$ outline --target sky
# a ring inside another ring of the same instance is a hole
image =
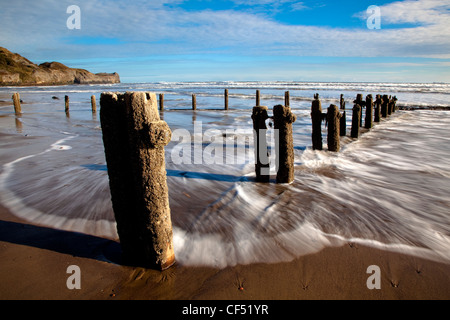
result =
[[[0,0],[0,46],[22,55],[34,62],[58,61],[71,67],[87,69],[92,72],[118,72],[123,82],[190,81],[278,81],[367,82],[450,82],[450,0],[406,0],[402,1],[368,0],[301,1],[291,0],[152,0],[148,1],[110,0],[18,0],[10,1]],[[74,5],[79,8],[79,14],[69,8]]]

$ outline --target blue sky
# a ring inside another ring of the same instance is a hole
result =
[[[94,72],[119,72],[122,82],[252,80],[337,81],[450,82],[450,0],[410,0],[400,1],[356,0],[329,1],[263,0],[159,0],[143,1],[93,0],[89,1],[61,0],[10,1],[0,0],[2,9],[0,13],[0,45],[20,54],[34,62],[59,61],[73,67],[84,68]],[[77,5],[80,9],[81,29],[67,28],[67,19],[72,15],[66,12],[69,5]],[[373,12],[366,9],[375,4],[380,10],[380,29],[368,29],[367,22]]]

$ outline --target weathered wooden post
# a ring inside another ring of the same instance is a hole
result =
[[[373,126],[373,96],[370,94],[366,96],[366,107],[365,124],[365,128],[367,129],[371,129]]]
[[[340,130],[339,128],[340,136],[346,136],[347,127],[346,122],[346,110],[344,110],[341,116],[340,125]]]
[[[360,124],[361,108],[359,105],[355,105],[353,108],[352,120],[351,137],[354,138],[358,138],[359,136],[360,128]]]
[[[112,203],[122,250],[124,262],[136,266],[156,268],[162,270],[166,269],[173,265],[175,261],[173,239],[165,165],[164,148],[171,140],[171,131],[166,122],[161,120],[158,111],[156,94],[141,92],[128,92],[124,94],[114,93],[102,93],[100,102],[101,106],[100,117],[108,172]]]
[[[396,96],[394,96],[393,99],[393,112],[396,112],[398,109],[397,105],[396,104],[396,103],[398,100]]]
[[[327,137],[328,151],[339,152],[340,148],[340,121],[341,115],[337,106],[332,104],[328,109],[327,112],[328,133]]]
[[[389,117],[392,113],[392,96],[389,96],[388,101],[388,115]]]
[[[159,110],[162,111],[164,110],[164,94],[159,94]]]
[[[346,104],[345,103],[344,94],[341,94],[340,97],[340,110],[343,110],[342,116],[342,120],[340,122],[340,136],[346,136],[346,132],[347,128],[346,123],[346,112],[345,108]]]
[[[314,100],[312,102],[311,112],[312,124],[312,144],[313,150],[323,150],[322,133],[322,128],[321,126],[323,118],[321,103],[319,99],[319,94],[315,94],[314,96]]]
[[[260,106],[260,90],[256,90],[256,106]]]
[[[229,93],[228,89],[225,89],[224,96],[224,110],[229,110]]]
[[[277,156],[276,157],[276,165],[277,177],[276,179],[277,183],[290,183],[294,181],[294,160],[293,137],[293,130],[292,125],[296,120],[296,116],[291,111],[290,107],[278,105],[273,108],[274,129],[278,131],[278,139],[275,139]]]
[[[341,110],[345,110],[345,103],[344,94],[341,94],[340,97],[340,108]]]
[[[375,123],[379,123],[381,118],[381,104],[382,102],[381,95],[377,94],[376,97],[375,106],[375,110],[374,121]]]
[[[14,93],[12,96],[13,103],[15,112],[15,114],[21,114],[22,112],[21,108],[20,95],[19,93]]]
[[[361,128],[363,125],[362,116],[362,112],[364,105],[365,107],[365,102],[363,100],[363,95],[361,94],[357,94],[356,100],[354,100],[354,104],[359,105],[360,107],[360,124]]]
[[[267,131],[266,121],[269,117],[267,112],[268,108],[265,106],[255,106],[253,109],[252,115],[254,134],[255,165],[256,181],[261,182],[269,182],[270,178],[270,167],[266,135]]]
[[[69,113],[69,96],[65,95],[65,110],[66,114]]]
[[[395,97],[390,97],[388,104],[388,114],[391,115],[393,113],[395,113],[396,105],[397,98],[394,96]]]
[[[96,99],[95,95],[92,95],[91,98],[91,105],[92,113],[96,113],[97,111],[96,103]]]
[[[287,91],[285,93],[285,106],[291,107],[290,106],[290,93],[291,92]]]
[[[196,110],[197,108],[196,95],[194,94],[192,94],[192,110]]]
[[[387,95],[383,95],[382,97],[381,110],[381,116],[384,118],[386,118],[388,114],[388,107],[389,99]]]

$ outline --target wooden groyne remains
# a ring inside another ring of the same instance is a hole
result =
[[[109,180],[112,203],[122,250],[124,264],[164,270],[172,266],[175,262],[171,216],[170,211],[164,148],[171,140],[172,133],[167,123],[160,118],[160,112],[164,112],[164,94],[159,94],[159,105],[156,93],[140,92],[128,92],[124,93],[102,93],[100,100],[100,120]],[[273,106],[271,117],[267,106],[261,106],[261,92],[256,90],[256,105],[252,110],[255,150],[255,164],[256,182],[270,183],[270,168],[266,120],[271,119],[275,131],[276,169],[276,184],[288,184],[294,181],[294,154],[293,125],[297,119],[290,106],[290,93],[286,91],[284,97],[284,105]],[[312,149],[323,151],[322,123],[325,122],[327,129],[327,149],[331,152],[340,152],[341,137],[346,136],[346,107],[343,95],[340,96],[339,106],[332,104],[323,112],[319,94],[315,94],[311,105],[312,139]],[[368,131],[383,118],[387,118],[398,109],[396,105],[397,98],[385,95],[376,95],[375,101],[370,93],[364,100],[362,94],[358,94],[353,103],[350,136],[355,139],[359,137],[362,126]],[[22,114],[19,94],[15,93],[12,98],[16,115]],[[229,110],[229,93],[227,88],[224,93],[224,110]],[[91,95],[91,113],[96,114],[97,110],[95,96]],[[69,97],[65,95],[65,111],[68,117],[70,112]],[[196,94],[192,94],[192,110],[197,110]],[[365,107],[365,116],[363,121],[362,112]]]

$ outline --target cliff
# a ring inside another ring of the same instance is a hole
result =
[[[83,69],[70,68],[58,62],[46,62],[39,65],[35,64],[18,54],[11,52],[4,48],[0,47],[0,86],[18,86],[41,85],[56,85],[79,84],[87,84],[120,83],[120,76],[116,73],[99,73],[95,74]]]

